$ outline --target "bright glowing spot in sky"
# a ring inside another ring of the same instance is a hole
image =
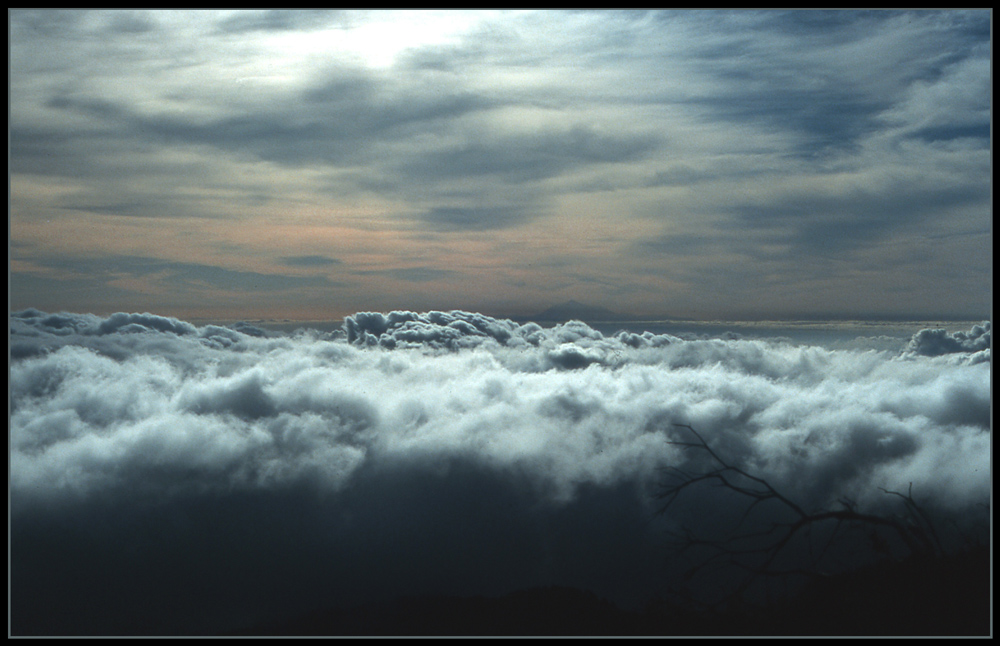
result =
[[[320,31],[307,34],[299,33],[282,38],[281,49],[287,53],[307,55],[322,52],[335,52],[348,55],[362,62],[368,67],[381,68],[393,66],[400,54],[413,48],[457,43],[461,35],[472,30],[496,12],[420,11],[377,12],[378,20],[360,21],[345,28]]]

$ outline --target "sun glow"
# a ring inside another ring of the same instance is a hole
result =
[[[496,12],[476,11],[381,11],[350,18],[344,25],[332,29],[282,36],[276,40],[277,49],[290,57],[308,57],[318,54],[344,56],[371,68],[387,68],[392,66],[403,52],[421,47],[442,46],[458,42],[459,37],[470,32]]]

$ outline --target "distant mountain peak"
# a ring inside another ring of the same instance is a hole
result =
[[[555,305],[531,317],[533,321],[562,322],[575,319],[585,321],[613,321],[627,318],[620,314],[603,307],[588,305],[574,300],[570,300],[564,303]]]

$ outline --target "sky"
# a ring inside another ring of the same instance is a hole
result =
[[[189,319],[337,319],[361,311],[462,309],[502,316],[528,315],[569,299],[635,316],[746,319],[833,317],[989,318],[992,306],[991,127],[991,12],[985,11],[97,11],[11,10],[9,14],[10,308],[93,313],[146,312]]]
[[[152,314],[54,314],[28,310],[11,314],[9,498],[10,630],[12,635],[218,634],[325,608],[344,608],[411,595],[495,596],[539,586],[559,585],[589,591],[623,608],[640,609],[653,599],[702,599],[733,590],[748,570],[724,564],[691,580],[680,576],[705,554],[675,549],[672,542],[685,533],[721,541],[738,528],[751,534],[788,520],[786,507],[732,496],[709,481],[689,488],[665,511],[661,496],[671,468],[698,475],[713,466],[705,453],[682,446],[694,428],[721,459],[765,481],[809,512],[846,507],[887,518],[906,517],[901,495],[911,493],[950,551],[989,540],[991,513],[991,323],[963,330],[923,329],[909,336],[855,338],[839,348],[730,334],[717,336],[622,332],[607,335],[578,321],[547,327],[463,312],[360,314],[347,317],[343,333],[268,331],[250,324],[204,325]],[[874,562],[872,526],[832,528],[830,523],[796,536],[775,562],[783,569],[804,568],[801,549],[832,545],[819,568],[833,573]],[[882,535],[896,559],[909,554],[889,532]],[[973,599],[990,593],[965,586]]]

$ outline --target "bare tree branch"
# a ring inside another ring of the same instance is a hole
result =
[[[659,496],[662,503],[659,512],[665,514],[687,490],[703,484],[720,486],[748,499],[748,504],[726,537],[713,540],[696,535],[686,528],[674,534],[675,554],[681,555],[699,548],[708,550],[708,555],[684,574],[685,579],[690,579],[707,568],[718,566],[733,566],[747,573],[724,602],[739,597],[757,580],[763,577],[780,577],[792,575],[825,576],[820,567],[836,537],[842,535],[843,526],[867,531],[873,548],[878,553],[889,554],[888,543],[878,534],[877,529],[887,530],[898,537],[910,553],[942,554],[944,550],[930,518],[912,496],[912,483],[907,494],[881,489],[884,493],[902,498],[906,514],[899,518],[860,512],[853,501],[844,498],[838,501],[842,508],[809,512],[772,486],[769,482],[725,461],[692,426],[684,424],[673,424],[693,436],[694,440],[671,440],[669,444],[705,454],[711,459],[707,470],[697,473],[671,466],[663,468],[664,480]],[[769,527],[755,531],[742,530],[754,510],[764,503],[772,501],[786,510],[790,520],[771,523]],[[810,561],[803,567],[778,567],[777,562],[791,543],[804,534]],[[814,527],[832,524],[832,530],[822,549],[817,552],[812,551],[812,531]]]

